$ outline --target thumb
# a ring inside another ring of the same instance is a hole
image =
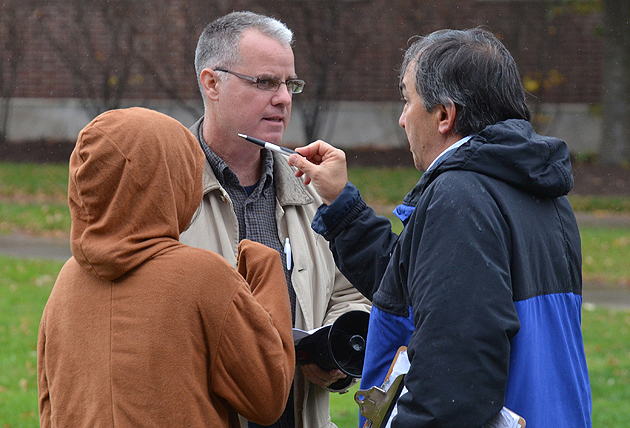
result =
[[[308,161],[305,157],[293,154],[289,157],[288,161],[289,165],[296,167],[298,170],[307,175],[309,175],[309,172],[312,172],[315,165]]]

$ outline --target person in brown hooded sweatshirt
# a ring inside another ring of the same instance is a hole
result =
[[[141,107],[103,113],[82,130],[70,159],[69,202],[72,219],[71,246],[73,255],[62,268],[43,313],[37,346],[40,425],[46,427],[238,427],[237,412],[261,424],[271,424],[281,415],[288,397],[294,371],[294,355],[287,287],[279,253],[255,242],[243,241],[239,247],[238,271],[217,254],[181,244],[178,239],[201,201],[204,155],[195,137],[179,122],[162,114]]]

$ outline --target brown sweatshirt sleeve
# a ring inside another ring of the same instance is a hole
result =
[[[292,383],[295,361],[290,308],[287,286],[279,254],[274,250],[260,244],[245,240],[239,245],[238,270],[250,287],[240,287],[235,294],[230,308],[227,314],[213,376],[213,389],[228,400],[235,410],[249,420],[264,425],[268,425],[276,421],[282,413],[286,404]]]

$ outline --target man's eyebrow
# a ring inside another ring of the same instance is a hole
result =
[[[280,77],[272,73],[264,73],[260,75],[259,74],[258,78],[271,79],[278,79],[282,80]],[[298,79],[298,76],[294,74],[287,78],[287,80],[294,80]]]

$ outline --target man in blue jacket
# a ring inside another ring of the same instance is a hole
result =
[[[490,33],[479,28],[465,31],[442,30],[416,40],[406,53],[399,82],[405,105],[398,124],[405,129],[416,168],[426,172],[396,212],[406,225],[399,237],[391,232],[389,220],[375,215],[347,178],[344,153],[321,141],[297,150],[306,158],[293,155],[288,162],[298,168],[296,175],[313,182],[324,203],[313,221],[313,228],[329,241],[341,272],[373,302],[362,388],[381,384],[398,346],[407,345],[412,366],[403,381],[408,391],[399,398],[392,427],[481,427],[505,406],[524,417],[528,428],[591,427],[591,396],[581,331],[581,244],[576,219],[566,196],[573,184],[568,148],[562,140],[536,135],[528,121],[530,116],[517,67],[509,51]]]

